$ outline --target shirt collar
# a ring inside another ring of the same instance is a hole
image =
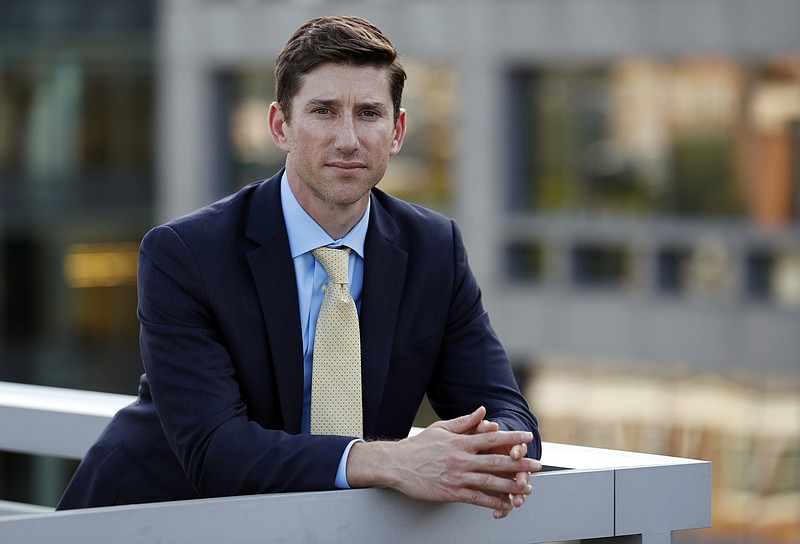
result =
[[[300,205],[290,188],[287,175],[284,170],[281,181],[280,191],[282,208],[288,236],[291,254],[293,259],[318,247],[325,246],[337,246],[342,245],[350,248],[354,251],[363,259],[365,238],[369,222],[369,216],[371,205],[371,197],[368,201],[364,214],[357,224],[343,237],[337,240],[331,238]]]

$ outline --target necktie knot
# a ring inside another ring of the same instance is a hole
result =
[[[341,284],[348,284],[348,265],[350,248],[342,248],[342,249],[326,247],[320,247],[312,250],[313,256],[322,264],[329,276],[331,282]]]

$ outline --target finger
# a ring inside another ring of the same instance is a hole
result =
[[[516,445],[512,447],[509,453],[512,459],[519,460],[526,456],[527,452],[527,444],[519,444],[521,445]]]
[[[512,508],[505,510],[495,510],[494,515],[494,519],[500,519],[506,517],[515,508],[522,508],[525,504],[525,500],[528,496],[521,493],[509,493],[508,498],[511,503]]]
[[[540,469],[540,465],[539,461],[525,457],[516,461],[506,454],[487,453],[470,456],[466,461],[463,469],[474,473],[498,475],[502,477],[510,482],[514,483],[516,475],[520,473],[536,472]]]
[[[524,431],[497,431],[478,434],[473,435],[469,437],[474,451],[486,451],[501,447],[505,447],[510,448],[514,446],[520,445],[532,440],[532,433]]]
[[[479,489],[463,488],[453,493],[457,501],[484,507],[488,508],[496,512],[505,512],[506,516],[513,508],[513,505],[510,494],[486,492]]]
[[[519,494],[523,490],[525,490],[530,487],[532,489],[530,482],[531,473],[526,471],[521,471],[516,473],[510,474],[495,474],[501,477],[506,478],[513,482],[516,489],[512,492],[515,494]]]
[[[507,508],[496,509],[493,511],[493,515],[494,519],[502,519],[506,517],[510,514],[514,507],[514,498],[511,494],[507,496],[509,502],[505,503],[507,506]],[[505,500],[507,497],[500,497]]]
[[[516,507],[524,505],[526,495],[533,491],[527,483],[524,489],[517,489],[517,483],[510,475],[502,477],[486,474],[480,474],[470,473],[465,476],[461,484],[473,492],[468,494],[469,499],[464,501],[483,506],[499,501],[500,507],[493,507],[493,515],[495,519],[501,519],[505,517]]]
[[[510,502],[510,507],[506,509],[499,509],[494,511],[493,515],[495,519],[500,519],[504,518],[509,515],[514,508],[521,507],[524,503],[524,495],[523,497],[512,495],[507,495]]]
[[[514,479],[517,487],[521,490],[524,490],[528,493],[516,493],[513,497],[512,502],[517,509],[523,505],[528,494],[532,493],[532,486],[529,484],[531,473],[527,472],[520,472],[516,474]]]
[[[487,473],[468,472],[461,476],[460,483],[462,487],[469,488],[483,493],[490,494],[505,498],[516,495],[526,495],[532,493],[532,487],[526,482],[522,487],[512,478],[506,475],[499,475]]]
[[[508,510],[494,510],[493,515],[494,519],[498,520],[507,517],[511,510],[510,509]]]
[[[442,421],[434,423],[432,426],[436,426],[457,434],[463,434],[475,430],[486,415],[486,411],[485,407],[481,406],[472,413],[449,420]]]
[[[476,433],[482,433],[499,431],[499,424],[493,421],[483,420],[478,425],[476,428]]]

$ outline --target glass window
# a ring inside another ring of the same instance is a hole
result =
[[[748,64],[723,58],[692,58],[673,60],[627,58],[603,67],[546,67],[515,71],[510,78],[515,115],[511,119],[515,148],[511,193],[517,209],[573,213],[741,218],[768,225],[784,225],[796,218],[792,146],[800,117],[800,70],[798,58],[784,58]]]
[[[572,259],[572,272],[574,284],[579,287],[592,287],[615,288],[622,287],[631,282],[633,277],[632,266],[632,258],[623,247],[606,244],[587,243],[578,244],[573,250]]]
[[[153,30],[154,4],[150,2],[57,2],[39,0],[28,2],[9,2],[0,25],[0,161],[0,201],[8,206],[5,211],[28,214],[57,204],[59,211],[92,209],[99,204],[148,205],[153,177],[153,105],[154,95]]]

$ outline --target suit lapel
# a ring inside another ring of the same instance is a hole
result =
[[[373,197],[369,229],[365,241],[365,265],[360,318],[362,350],[362,378],[364,413],[364,436],[371,436],[374,432],[387,375],[395,329],[405,277],[407,254],[393,243],[399,232],[397,226],[375,197]]]
[[[253,275],[262,309],[270,351],[285,428],[288,433],[297,434],[301,429],[303,380],[302,341],[296,281],[280,200],[280,179],[282,171],[257,188],[252,201],[246,231],[248,238],[261,245],[246,255]]]

